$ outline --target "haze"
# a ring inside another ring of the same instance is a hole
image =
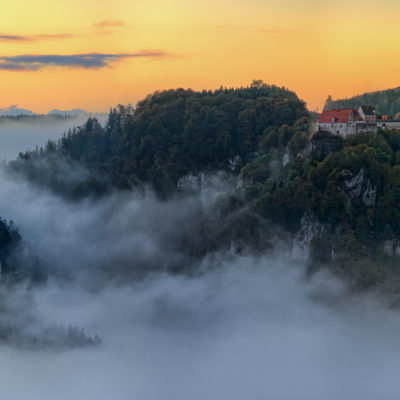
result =
[[[60,119],[50,117],[46,117],[46,119],[41,121],[39,120],[17,119],[5,118],[0,119],[0,161],[15,159],[21,151],[33,149],[37,146],[44,146],[48,140],[56,140],[60,138],[63,133],[73,128],[83,124],[87,117],[83,117]],[[101,123],[105,123],[105,116],[98,116]]]
[[[347,2],[343,0],[332,2],[309,0],[285,0],[278,2],[270,0],[237,0],[197,1],[151,0],[146,2],[119,0],[112,2],[88,0],[84,2],[78,1],[22,0],[18,3],[6,2],[0,17],[1,31],[0,71],[2,78],[2,98],[8,102],[0,107],[13,103],[42,112],[55,107],[65,109],[77,107],[94,111],[108,111],[109,107],[119,104],[134,103],[153,91],[174,87],[201,89],[214,89],[223,86],[236,86],[248,85],[252,79],[262,79],[268,83],[288,87],[306,101],[310,109],[321,108],[329,93],[334,97],[347,97],[367,91],[399,86],[397,66],[400,60],[397,50],[399,3],[393,0]]]
[[[322,274],[308,278],[303,264],[291,260],[291,253],[281,246],[280,252],[261,256],[223,252],[214,253],[195,263],[177,250],[184,236],[193,234],[199,210],[209,205],[216,193],[230,188],[216,177],[204,192],[160,203],[151,193],[112,193],[104,199],[72,203],[32,186],[27,182],[3,171],[1,175],[0,198],[0,215],[15,219],[29,251],[21,254],[27,268],[37,259],[51,278],[40,286],[17,285],[2,291],[3,316],[1,322],[17,326],[23,338],[33,334],[38,338],[53,335],[52,348],[27,346],[12,340],[1,348],[0,371],[3,397],[11,400],[94,399],[226,399],[338,399],[343,398],[396,399],[398,391],[399,350],[397,345],[400,319],[398,311],[390,311],[383,300],[366,295],[349,295],[345,286],[331,276]],[[64,326],[78,327],[91,337],[99,336],[102,342],[96,346],[69,348],[57,329]],[[189,274],[170,275],[164,271],[178,260],[186,262]]]

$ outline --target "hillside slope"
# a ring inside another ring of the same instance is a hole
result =
[[[14,162],[14,168],[25,171],[31,180],[51,182],[61,190],[64,185],[58,184],[55,176],[63,167],[46,164],[46,160],[63,158],[68,162],[79,163],[96,175],[85,178],[78,190],[86,193],[98,178],[103,181],[107,179],[116,188],[129,188],[142,184],[150,185],[159,195],[167,195],[174,192],[181,177],[200,172],[220,170],[239,171],[242,165],[251,160],[266,146],[299,146],[307,140],[309,115],[304,104],[292,91],[256,82],[246,88],[198,92],[180,89],[153,93],[138,104],[136,108],[120,106],[112,111],[104,128],[92,117],[80,128],[69,131],[58,143],[48,142],[45,148],[20,154],[19,162]]]
[[[364,104],[376,106],[377,114],[382,115],[386,115],[394,117],[400,112],[400,87],[397,88],[366,93],[349,98],[343,99],[339,99],[333,100],[330,95],[325,102],[324,110],[326,109],[353,107],[358,108],[359,105]]]
[[[195,259],[216,250],[250,248],[262,251],[284,241],[290,243],[294,256],[307,261],[312,269],[326,266],[349,279],[359,288],[384,284],[400,291],[400,254],[400,132],[386,131],[359,134],[345,139],[322,132],[309,136],[310,117],[304,106],[294,93],[277,87],[257,84],[247,88],[200,92],[173,90],[152,94],[134,108],[121,106],[111,111],[106,126],[102,127],[95,119],[89,119],[84,126],[68,133],[57,143],[49,142],[44,149],[21,153],[20,158],[9,165],[11,170],[28,177],[30,181],[50,189],[64,196],[80,199],[89,194],[96,197],[106,190],[152,187],[161,198],[166,199],[178,193],[180,179],[193,175],[211,174],[222,170],[236,182],[236,188],[219,195],[207,209],[198,211],[192,234],[185,235],[184,247],[178,247]]]

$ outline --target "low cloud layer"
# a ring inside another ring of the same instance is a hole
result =
[[[307,277],[304,264],[292,262],[289,253],[279,248],[277,252],[260,255],[227,251],[208,254],[193,265],[182,249],[187,237],[196,237],[199,213],[208,208],[217,194],[230,188],[217,177],[201,192],[167,201],[159,201],[150,193],[112,193],[106,197],[72,203],[0,170],[0,217],[16,221],[29,251],[22,255],[28,266],[33,258],[47,270],[50,279],[39,286],[18,284],[0,290],[0,339],[4,322],[11,336],[9,341],[1,341],[0,371],[3,397],[8,400],[133,399],[169,400],[274,399],[280,400],[397,399],[398,389],[400,313],[371,295],[349,295],[344,284],[326,273]],[[168,274],[165,266],[177,262],[192,267],[187,274]],[[85,170],[73,171],[65,167],[63,174],[78,180]],[[148,272],[133,280],[130,272],[144,269]],[[115,274],[102,274],[104,268]]]
[[[109,28],[122,27],[126,26],[125,22],[121,20],[105,20],[95,24],[95,27],[98,28]]]
[[[385,310],[372,300],[347,297],[340,284],[331,278],[322,276],[306,281],[301,267],[276,257],[236,257],[230,260],[222,255],[212,261],[204,261],[205,266],[214,268],[206,274],[193,278],[161,274],[129,286],[108,286],[99,292],[90,293],[75,285],[54,285],[49,282],[44,288],[31,291],[35,318],[83,327],[88,334],[101,336],[101,346],[65,351],[26,351],[22,349],[1,347],[2,394],[10,400],[52,399],[67,400],[78,398],[102,400],[140,398],[156,400],[252,399],[305,400],[333,400],[348,398],[368,400],[396,398],[398,391],[398,369],[400,365],[398,347],[399,313]]]
[[[19,152],[30,149],[34,149],[36,145],[40,146],[44,146],[49,139],[56,140],[65,132],[69,129],[83,124],[88,117],[82,116],[82,117],[58,119],[51,116],[36,120],[27,118],[17,119],[1,117],[0,120],[0,162],[7,160],[11,160],[17,157]],[[96,117],[100,120],[100,123],[104,124],[106,119],[106,115],[100,115]]]
[[[74,37],[75,35],[71,33],[48,34],[21,35],[6,34],[2,33],[4,34],[0,34],[0,42],[34,42],[46,40],[64,39],[68,39]]]
[[[66,67],[73,68],[98,69],[108,67],[124,59],[140,58],[159,59],[165,58],[170,55],[162,50],[143,50],[136,53],[118,53],[114,54],[98,53],[77,54],[67,55],[47,55],[43,54],[33,55],[29,54],[25,55],[11,56],[4,56],[0,57],[0,70],[19,71],[37,71],[49,67]]]

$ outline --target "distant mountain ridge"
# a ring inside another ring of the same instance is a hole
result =
[[[6,108],[0,108],[0,116],[11,116],[30,115],[34,115],[34,113],[30,110],[20,108],[19,109],[17,105],[12,105]]]
[[[84,110],[77,108],[75,108],[71,110],[62,110],[54,109],[49,112],[48,115],[52,115],[71,116],[84,116],[88,114],[90,114]]]
[[[396,87],[396,88],[378,91],[369,92],[349,98],[333,100],[331,96],[328,97],[325,103],[324,109],[343,108],[358,108],[361,104],[374,105],[378,115],[387,115],[394,118],[400,118],[400,87]]]
[[[28,109],[18,108],[18,105],[12,105],[5,108],[0,108],[0,116],[12,117],[23,116],[29,116],[38,115],[38,114]],[[71,110],[64,110],[54,109],[50,111],[47,115],[52,116],[58,116],[79,117],[89,115],[90,113],[86,111],[79,108],[75,108]]]

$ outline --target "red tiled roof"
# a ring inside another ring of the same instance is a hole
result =
[[[355,122],[356,121],[361,121],[362,119],[358,112],[355,108],[345,108],[347,109],[342,109],[324,110],[322,114],[318,120],[318,123],[346,123],[348,122],[351,115],[353,113]]]

